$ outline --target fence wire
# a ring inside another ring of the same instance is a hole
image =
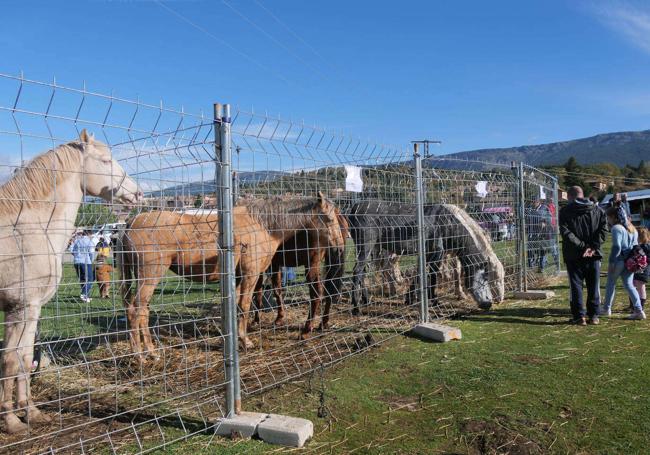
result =
[[[517,168],[425,157],[422,161],[422,223],[418,226],[417,185],[414,156],[410,149],[370,143],[291,121],[236,109],[228,118],[189,114],[185,111],[9,75],[0,75],[0,175],[6,183],[0,188],[2,277],[0,296],[5,314],[1,324],[3,383],[1,449],[35,453],[84,452],[142,453],[199,433],[211,432],[231,410],[231,395],[240,387],[244,398],[355,355],[408,330],[423,319],[439,319],[500,303],[507,291],[542,283],[542,278],[557,270],[557,233],[552,203],[557,208],[557,186],[553,177],[528,167]],[[222,267],[220,195],[233,191],[232,269]],[[222,157],[225,137],[232,148],[232,185],[224,185]],[[222,280],[235,278],[237,309],[219,304],[229,299]],[[229,311],[235,312],[238,331],[228,326]],[[239,342],[239,362],[228,348]]]
[[[159,214],[181,215],[187,206],[188,186],[197,185],[205,195],[215,191],[214,131],[212,119],[165,107],[69,87],[0,74],[0,173],[7,182],[0,191],[2,276],[0,295],[5,313],[0,332],[4,342],[2,350],[3,384],[1,450],[29,453],[81,453],[102,449],[118,453],[135,453],[168,444],[179,438],[212,429],[223,412],[224,367],[220,350],[225,340],[218,314],[209,313],[219,295],[219,287],[205,281],[204,270],[190,271],[185,281],[169,271],[169,257],[178,258],[180,240],[175,229],[193,229],[208,240],[200,245],[200,254],[207,259],[217,254],[217,242],[205,224],[181,227],[160,221]],[[151,353],[134,353],[129,341],[129,330],[138,324],[151,336]],[[144,311],[145,294],[133,295],[127,312],[120,289],[123,284],[153,291],[149,303],[151,314]],[[120,257],[131,268],[132,279],[127,283],[118,271]],[[142,259],[155,256],[151,268],[137,271]],[[181,251],[192,255],[199,250],[195,243]],[[126,224],[127,217],[138,217],[140,224]],[[125,242],[138,250],[122,248]],[[217,217],[208,207],[206,216]]]

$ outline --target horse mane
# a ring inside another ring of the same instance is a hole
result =
[[[494,252],[489,236],[471,216],[465,211],[456,206],[448,204],[441,204],[444,209],[458,220],[460,225],[466,228],[469,234],[468,236],[462,236],[464,243],[462,250],[464,254],[458,255],[475,263],[477,255],[487,263],[490,276],[489,278],[491,286],[496,293],[498,302],[502,302],[504,295],[504,289],[505,271],[502,263]]]
[[[468,236],[462,236],[461,238],[466,240],[464,248],[470,255],[474,255],[479,254],[483,256],[492,252],[491,241],[487,234],[480,226],[467,212],[456,206],[449,204],[441,204],[441,207],[448,213],[459,221],[458,225],[463,227],[469,232],[472,242],[468,242]]]
[[[335,214],[337,218],[343,238],[346,239],[349,237],[350,233],[350,226],[347,217],[343,215],[338,207],[336,207],[335,210]]]
[[[0,186],[0,211],[15,212],[25,208],[30,208],[42,202],[52,191],[54,187],[63,183],[73,174],[78,174],[80,169],[80,162],[81,144],[74,142],[63,144],[36,157],[24,166],[16,171],[12,178]]]
[[[313,221],[314,216],[313,211],[318,204],[318,198],[308,198],[291,196],[287,197],[275,196],[267,199],[252,198],[241,200],[239,205],[246,207],[250,215],[263,225],[268,231],[274,231],[305,228],[310,225]]]

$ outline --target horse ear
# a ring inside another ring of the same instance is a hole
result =
[[[318,191],[318,202],[320,206],[324,206],[326,201],[326,199],[322,192],[320,191]]]
[[[81,132],[79,138],[80,142],[85,143],[91,144],[94,140],[94,135],[92,134],[89,135],[86,129],[84,128]]]

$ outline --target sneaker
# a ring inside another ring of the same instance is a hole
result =
[[[611,308],[602,308],[600,312],[600,317],[610,317],[612,314]]]
[[[645,320],[646,318],[644,311],[640,310],[642,311],[635,311],[630,314],[627,319],[630,320]]]
[[[576,318],[571,320],[570,323],[575,325],[586,326],[587,324],[587,322],[586,318],[582,317],[580,318]]]
[[[592,325],[599,325],[599,317],[595,316],[594,316],[590,318],[589,319],[588,323]]]

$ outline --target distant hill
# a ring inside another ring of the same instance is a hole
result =
[[[650,130],[639,131],[607,133],[581,139],[537,145],[531,145],[507,148],[483,149],[456,153],[444,156],[462,159],[504,163],[509,163],[513,161],[522,161],[531,165],[558,165],[564,163],[573,155],[580,164],[592,164],[606,162],[610,162],[620,166],[628,164],[637,166],[641,159],[650,159]]]
[[[193,182],[166,187],[162,190],[153,191],[147,194],[147,196],[165,196],[188,195],[207,194],[216,192],[216,187],[214,179],[201,182]],[[277,180],[288,173],[280,171],[257,171],[255,172],[239,172],[239,181],[241,185],[250,184],[257,184],[265,182],[271,182]]]

